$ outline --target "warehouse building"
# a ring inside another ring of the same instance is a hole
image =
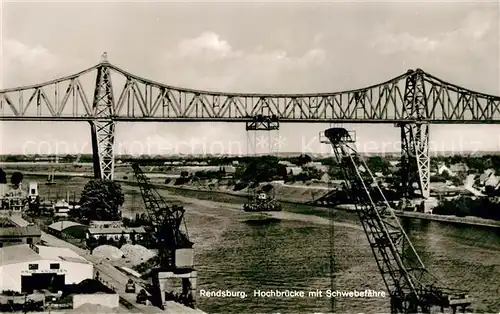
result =
[[[59,221],[55,222],[48,226],[48,233],[60,238],[62,237],[64,233],[74,236],[77,238],[84,238],[88,227],[82,224],[71,221]]]
[[[77,284],[84,280],[93,278],[93,265],[85,259],[71,250],[66,248],[50,247],[31,244],[22,244],[18,245],[0,248],[0,291],[5,291],[9,290],[13,291],[31,293],[35,290],[49,289],[55,291],[62,290],[64,286],[68,285]]]
[[[40,243],[41,239],[41,232],[39,228],[35,226],[28,225],[23,227],[8,227],[0,228],[0,248],[11,245],[26,244],[36,244]]]

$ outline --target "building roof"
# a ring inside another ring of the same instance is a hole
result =
[[[11,237],[39,237],[41,236],[41,232],[39,228],[35,226],[27,226],[25,227],[12,227],[0,228],[0,237],[4,238]]]
[[[70,261],[74,262],[76,261],[83,262],[87,261],[82,257],[72,250],[68,248],[53,247],[37,245],[38,253],[43,259],[52,260],[57,260]]]
[[[16,245],[0,248],[0,265],[14,264],[17,263],[32,262],[40,260],[65,261],[71,262],[90,263],[73,251],[67,248],[49,247],[39,245],[19,244],[21,245]]]
[[[135,228],[89,228],[88,231],[91,234],[116,234],[127,233],[131,233],[134,231],[137,233],[146,233],[144,227],[137,227]]]
[[[4,217],[0,216],[0,227],[4,228],[5,227],[13,227],[17,226],[7,217]]]
[[[16,245],[4,247],[0,248],[0,265],[3,265],[19,263],[35,261],[42,259],[28,244],[22,244],[20,245]]]
[[[59,221],[51,224],[48,228],[51,229],[58,231],[62,231],[68,228],[76,226],[86,227],[88,226],[71,221]]]
[[[13,215],[9,217],[10,221],[12,222],[16,225],[20,227],[25,227],[29,225],[30,223],[24,219],[19,215]]]

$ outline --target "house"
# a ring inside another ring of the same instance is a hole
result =
[[[35,226],[30,225],[22,227],[8,227],[0,228],[0,247],[4,247],[9,246],[20,244],[37,244],[41,242],[41,232],[39,228]]]
[[[320,180],[321,182],[328,183],[330,180],[330,175],[329,177],[328,173],[324,173],[321,177]]]
[[[320,162],[310,162],[306,164],[305,163],[304,167],[307,167],[316,169],[322,172],[327,172],[328,170],[328,166],[324,165]]]
[[[12,246],[0,248],[0,274],[2,274],[2,280],[0,280],[0,291],[12,290],[11,291],[31,293],[35,290],[49,289],[52,285],[56,290],[64,290],[63,288],[68,285],[77,284],[84,280],[93,278],[94,269],[92,264],[82,257],[68,248],[50,247],[32,244],[20,244]]]
[[[287,173],[292,175],[296,175],[300,174],[303,170],[302,171],[302,167],[292,166],[294,167],[286,167],[286,169]]]
[[[82,224],[71,221],[65,220],[67,221],[59,221],[55,222],[48,226],[48,233],[52,234],[58,237],[62,237],[62,233],[70,231],[70,230],[79,229],[81,229],[76,232],[72,230],[71,234],[82,234],[82,237],[85,231],[89,227]]]
[[[484,185],[497,185],[495,184],[491,184],[496,181],[495,180],[497,181],[495,174],[495,170],[493,169],[486,169],[483,174],[480,175],[479,180],[479,184]],[[486,183],[488,182],[489,184]]]
[[[464,163],[458,163],[450,166],[449,168],[452,172],[459,173],[463,173],[468,171],[469,169],[469,167]]]
[[[224,166],[222,167],[225,173],[228,174],[234,174],[236,171],[236,167],[232,166]]]
[[[499,184],[499,180],[497,176],[494,175],[496,174],[491,174],[487,180],[484,183],[485,186],[491,186],[495,187]]]
[[[446,164],[441,164],[438,169],[438,174],[441,175],[445,172],[449,174],[451,177],[455,177],[456,175],[456,173],[445,165]]]

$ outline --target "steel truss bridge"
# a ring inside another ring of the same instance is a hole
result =
[[[367,87],[349,91],[311,94],[242,94],[204,91],[170,86],[134,75],[108,62],[105,52],[100,63],[77,74],[34,85],[0,90],[0,121],[88,121],[91,128],[95,177],[110,180],[114,179],[114,136],[116,123],[124,121],[187,122],[245,122],[248,130],[271,130],[279,128],[279,123],[391,123],[401,129],[403,189],[409,195],[415,186],[422,197],[427,198],[430,192],[429,123],[500,123],[500,97],[477,92],[444,81],[420,69],[412,70],[385,82]],[[85,87],[85,81],[90,82],[89,87]],[[93,95],[88,93],[92,87]]]

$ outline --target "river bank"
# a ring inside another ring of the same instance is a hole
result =
[[[395,210],[396,216],[401,217],[449,223],[462,224],[471,226],[475,226],[495,228],[500,228],[500,221],[489,220],[471,216],[463,217],[439,215],[428,214],[419,212],[414,212]],[[219,189],[199,188],[184,186],[179,186],[160,184],[154,184],[156,188],[174,190],[182,190],[198,192],[224,194],[243,198],[247,197],[247,191],[232,191],[226,188],[223,190]],[[301,201],[297,200],[292,200],[281,195],[276,191],[276,199],[281,202],[285,203],[301,205],[307,205],[310,200],[306,199]],[[338,209],[350,211],[354,210],[353,205],[347,204],[335,207]],[[129,181],[116,180],[128,184],[133,183]],[[296,187],[287,186],[288,189],[293,189]]]
[[[277,184],[273,184],[276,194],[276,199],[284,203],[302,205],[306,205],[316,198],[320,197],[329,191],[323,187]],[[396,210],[395,212],[398,217],[403,217],[424,220],[428,220],[442,222],[494,228],[500,228],[500,221],[490,220],[471,216],[463,217],[439,215],[428,214],[417,212],[412,212]],[[248,197],[246,189],[239,191],[234,191],[229,187],[225,186],[213,187],[209,187],[205,185],[192,186],[167,184],[161,182],[162,178],[153,178],[151,180],[155,188],[173,190],[181,190],[206,193],[213,193],[229,195],[244,198]],[[78,173],[72,172],[58,173],[58,176],[69,177],[86,177],[91,178],[92,174],[83,172]],[[349,211],[355,210],[352,205],[346,204],[335,207],[338,209]],[[132,178],[127,180],[119,179],[114,180],[125,184],[136,185]],[[40,176],[46,176],[46,173],[38,172],[26,172],[25,175]]]

